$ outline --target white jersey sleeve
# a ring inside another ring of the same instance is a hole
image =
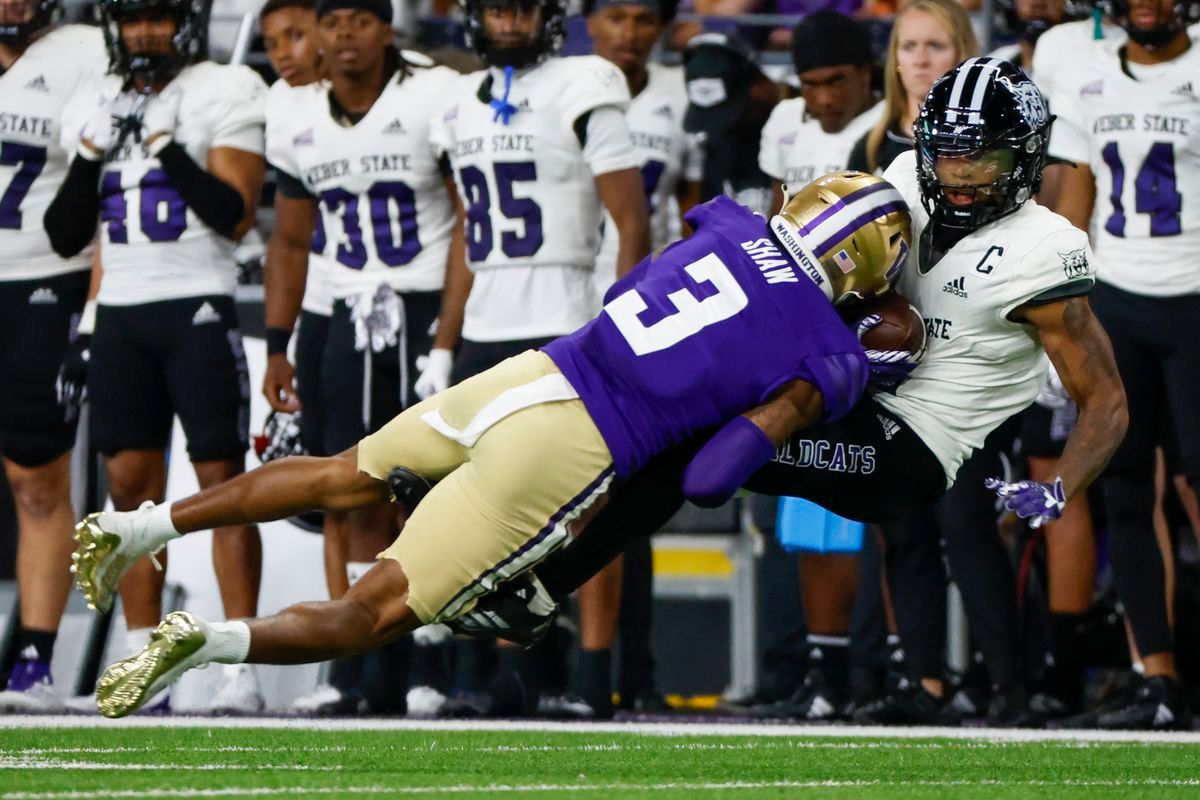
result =
[[[298,149],[289,131],[292,126],[293,108],[297,105],[303,103],[305,95],[319,92],[320,88],[316,83],[298,87],[290,87],[285,80],[279,79],[269,89],[265,107],[265,154],[267,162],[277,169],[294,178],[299,178],[299,167],[295,157]]]
[[[214,109],[214,123],[210,148],[231,148],[258,154],[264,154],[264,130],[266,103],[268,89],[261,77],[249,67],[236,65],[228,67],[227,83],[224,94]]]
[[[631,139],[629,127],[623,111],[611,106],[603,106],[592,111],[588,119],[583,150],[583,156],[593,175],[597,176],[625,169],[636,168],[640,165],[630,144]]]
[[[559,100],[564,131],[573,135],[576,122],[584,113],[609,105],[622,112],[629,108],[630,98],[628,86],[623,73],[612,63],[598,56],[578,56],[561,59],[562,68],[557,76],[561,84],[561,94]]]
[[[803,99],[798,98],[782,101],[775,106],[762,130],[759,154],[759,167],[765,174],[778,181],[783,181],[786,171],[784,153],[794,139],[801,122],[805,107]]]

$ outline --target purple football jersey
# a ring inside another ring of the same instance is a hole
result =
[[[869,371],[861,346],[820,288],[772,236],[763,218],[723,196],[690,211],[687,218],[696,233],[640,264],[608,291],[602,314],[577,331],[543,348],[576,390],[609,447],[618,476],[632,475],[651,457],[699,431],[724,422],[764,402],[778,387],[795,378],[816,384],[824,396],[827,420],[842,416],[859,400]]]

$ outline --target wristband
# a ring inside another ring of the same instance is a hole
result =
[[[265,332],[265,336],[268,356],[287,353],[289,343],[291,336],[291,332],[285,329],[276,327],[268,327]]]

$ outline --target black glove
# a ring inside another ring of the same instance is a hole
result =
[[[87,376],[90,353],[91,334],[76,334],[69,344],[56,381],[57,400],[64,413],[64,418],[68,423],[77,417],[81,406],[86,399],[87,388]]]

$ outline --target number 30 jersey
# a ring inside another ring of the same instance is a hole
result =
[[[827,419],[838,419],[861,398],[868,372],[865,356],[856,338],[807,271],[820,269],[807,256],[795,257],[776,242],[763,218],[723,196],[690,210],[686,218],[697,232],[643,262],[610,289],[601,315],[575,333],[552,342],[545,349],[579,395],[610,450],[618,476],[635,473],[652,456],[702,430],[716,426],[766,401],[773,392],[794,378],[814,383],[823,394]]]
[[[43,216],[64,178],[74,150],[62,148],[60,125],[64,108],[81,84],[91,83],[105,67],[107,59],[101,32],[95,28],[71,25],[54,30],[34,42],[0,78],[0,281],[32,280],[91,268],[91,247],[71,259],[62,259],[53,250],[43,227]]]
[[[100,184],[101,260],[105,271],[97,300],[106,305],[129,305],[206,295],[231,295],[236,287],[235,242],[208,227],[188,208],[157,160],[129,135],[105,163]],[[200,167],[207,169],[209,152],[216,148],[231,148],[259,155],[263,153],[264,109],[267,87],[257,73],[247,67],[202,62],[185,67],[162,92],[180,94],[173,138]],[[108,104],[121,91],[122,77],[110,74],[75,95],[64,117],[64,145],[74,151],[82,125],[92,118],[99,104]],[[152,97],[148,103],[166,102],[165,97]],[[67,119],[76,121],[69,129]]]
[[[1196,264],[1200,248],[1200,47],[1194,46],[1173,61],[1158,66],[1127,65],[1132,77],[1123,70],[1117,43],[1104,42],[1089,50],[1091,57],[1078,63],[1056,82],[1057,93],[1050,104],[1056,115],[1050,151],[1053,155],[1088,165],[1095,177],[1096,192],[1090,227],[1099,280],[1141,295],[1166,296],[1200,293],[1200,267]]]
[[[333,116],[328,82],[275,90],[267,114],[267,152],[269,163],[301,183],[320,207],[312,246],[313,260],[328,265],[333,298],[341,299],[373,290],[383,283],[398,291],[436,291],[443,286],[454,215],[436,153],[429,140],[431,107],[444,96],[448,84],[457,74],[414,53],[404,53],[409,69],[392,77],[366,115],[351,127],[342,126]]]

